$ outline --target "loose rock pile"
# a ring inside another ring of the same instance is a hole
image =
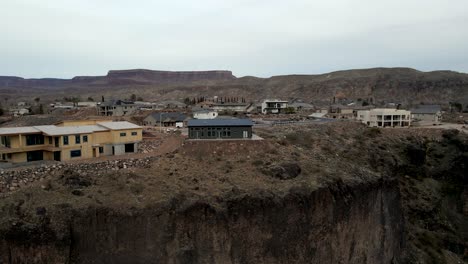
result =
[[[91,173],[96,176],[101,176],[110,171],[116,171],[121,169],[136,168],[146,168],[150,167],[153,160],[157,159],[157,157],[145,157],[147,158],[137,159],[109,160],[104,162],[94,163],[88,163],[72,164],[60,163],[49,165],[43,165],[33,168],[19,169],[8,171],[0,170],[0,193],[8,192],[17,190],[34,182],[41,181],[52,176],[60,174],[67,170],[74,171],[79,174],[89,174]]]
[[[138,145],[138,153],[149,153],[153,152],[158,149],[162,142],[161,140],[142,140]]]

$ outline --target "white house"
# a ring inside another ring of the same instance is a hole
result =
[[[285,111],[285,110],[288,106],[288,101],[281,100],[275,99],[267,99],[263,101],[261,105],[261,111],[263,114],[274,113],[281,113]]]
[[[77,103],[77,107],[95,107],[99,104],[96,102],[90,101],[87,101],[83,102],[79,102]]]
[[[411,112],[406,110],[396,109],[391,109],[379,108],[381,109],[361,110],[357,112],[357,120],[361,121],[361,122],[366,124],[371,127],[406,127],[411,125]]]
[[[215,110],[211,110],[205,109],[207,110],[202,110],[193,112],[193,117],[196,119],[214,119],[218,116],[218,112],[214,111]]]

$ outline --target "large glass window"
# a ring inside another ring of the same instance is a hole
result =
[[[86,135],[83,136],[83,141],[84,143],[88,142],[88,136]]]
[[[137,136],[139,134],[136,132],[131,132],[132,137],[133,136]]]
[[[40,145],[44,144],[44,136],[42,135],[26,135],[26,145]]]
[[[68,145],[69,144],[69,140],[68,136],[63,136],[63,143],[64,145]]]
[[[125,137],[127,135],[125,134],[127,133],[124,132],[120,133],[121,138],[122,137]]]
[[[75,144],[80,144],[80,135],[75,135]]]

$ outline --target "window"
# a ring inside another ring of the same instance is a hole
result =
[[[127,133],[124,132],[120,133],[121,138],[122,137],[125,137],[127,135],[125,134]]]
[[[0,145],[2,145],[8,148],[11,147],[11,140],[9,136],[4,136],[0,137]]]
[[[44,144],[44,136],[42,135],[26,135],[26,145],[40,145]]]
[[[50,146],[53,142],[52,137],[48,137],[49,141]]]
[[[68,136],[63,136],[63,143],[64,145],[68,145],[69,144],[69,140]]]
[[[138,132],[131,132],[132,137],[133,136],[137,136],[138,134]]]
[[[72,150],[70,151],[70,155],[73,159],[73,157],[81,157],[81,150]]]
[[[103,147],[99,147],[99,152],[100,154],[104,153],[104,148]]]
[[[88,136],[86,135],[84,136],[83,137],[83,142],[88,142]]]
[[[76,135],[75,138],[75,142],[76,144],[80,144],[80,135]]]

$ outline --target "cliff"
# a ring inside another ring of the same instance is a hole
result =
[[[464,213],[468,138],[453,131],[446,132],[435,129],[369,129],[357,123],[339,123],[302,127],[265,128],[255,131],[267,140],[262,141],[188,142],[174,153],[144,161],[145,166],[130,166],[117,171],[98,164],[75,168],[57,167],[42,174],[28,173],[41,178],[46,175],[41,181],[24,184],[12,192],[4,192],[0,201],[0,261],[6,263],[303,263],[450,263],[466,258],[467,238],[464,232],[468,218]]]
[[[221,202],[223,207],[215,206],[205,201],[188,201],[179,197],[167,203],[143,209],[131,209],[125,212],[104,207],[75,210],[66,207],[59,209],[66,219],[62,232],[52,231],[44,219],[42,225],[30,225],[18,222],[10,231],[0,250],[4,263],[58,263],[390,263],[397,260],[401,250],[403,225],[399,203],[398,191],[391,182],[376,182],[354,188],[347,188],[337,185],[333,188],[325,188],[317,190],[303,189],[292,190],[283,197],[269,193],[245,194],[236,195]]]

